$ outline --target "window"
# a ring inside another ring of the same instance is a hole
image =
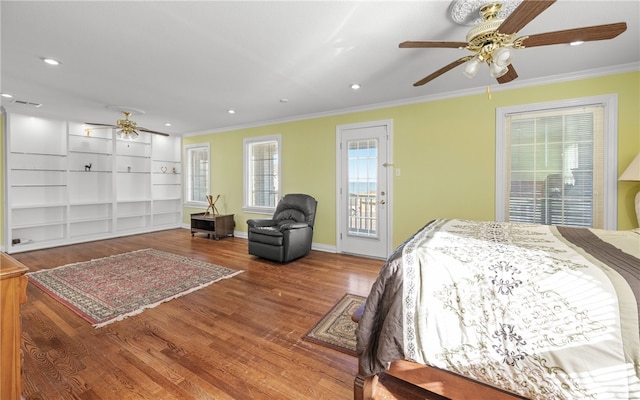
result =
[[[376,138],[362,139],[347,140],[347,151],[348,199],[349,215],[347,223],[347,233],[350,235],[377,238],[378,234],[377,224],[378,218],[377,214],[378,162],[378,152],[379,144]]]
[[[187,205],[198,206],[208,205],[206,197],[210,192],[209,181],[209,166],[210,164],[209,159],[210,149],[209,144],[194,144],[185,146],[185,160],[186,164],[185,187],[185,202]]]
[[[272,213],[276,206],[280,196],[280,135],[274,136],[246,139],[244,141],[244,210],[256,212]]]
[[[498,220],[559,225],[615,229],[617,193],[615,160],[617,145],[616,117],[617,108],[615,95],[610,97],[581,99],[559,103],[538,104],[498,110],[497,114],[496,191],[496,216]]]

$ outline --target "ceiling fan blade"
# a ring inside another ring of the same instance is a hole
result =
[[[614,38],[624,32],[628,28],[625,22],[616,23],[594,26],[537,34],[526,37],[522,42],[523,47],[527,48],[531,47],[570,43],[576,41],[593,41],[610,39]]]
[[[109,124],[97,123],[85,122],[86,125],[100,126],[116,128],[118,127],[115,125]]]
[[[399,48],[466,48],[467,44],[466,42],[455,42],[433,41],[406,41],[399,44]]]
[[[455,61],[447,65],[436,71],[424,78],[414,83],[413,86],[419,86],[423,85],[445,73],[459,65],[473,58],[473,56],[466,56]]]
[[[137,127],[137,130],[144,132],[166,136],[169,136],[169,134],[161,132],[155,131],[145,128],[141,127]]]
[[[513,34],[517,32],[534,19],[545,10],[553,4],[557,0],[524,0],[501,24],[498,29],[499,32],[505,34]]]
[[[510,82],[514,80],[518,77],[518,75],[511,63],[508,66],[508,72],[504,75],[496,79],[499,84],[502,84]]]

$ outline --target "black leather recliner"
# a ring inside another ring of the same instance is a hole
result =
[[[311,249],[314,223],[317,205],[317,201],[311,196],[304,194],[287,194],[279,202],[271,219],[247,219],[248,229],[248,250],[249,254],[274,261],[285,263],[306,255]]]

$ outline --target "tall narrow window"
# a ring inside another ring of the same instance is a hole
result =
[[[244,161],[245,169],[244,196],[245,200],[244,209],[248,211],[271,213],[275,208],[280,196],[280,136],[271,136],[267,137],[245,139],[244,144]]]
[[[348,177],[348,199],[349,215],[347,223],[347,231],[349,235],[372,237],[378,237],[377,224],[378,219],[377,212],[378,164],[378,149],[379,145],[377,139],[358,139],[347,141],[348,151],[347,155],[348,159],[347,171]]]
[[[206,197],[210,192],[209,168],[210,164],[209,158],[210,150],[209,144],[196,144],[185,146],[185,160],[186,164],[185,187],[185,202],[189,205],[193,205],[197,206],[208,205]]]
[[[502,205],[502,210],[496,209],[498,220],[556,225],[605,228],[605,178],[607,174],[605,166],[605,104],[597,103],[572,106],[525,110],[505,113],[503,117],[503,132],[499,132],[498,143],[503,147],[498,153],[498,167],[497,176],[504,179],[497,179],[501,199],[497,199]]]

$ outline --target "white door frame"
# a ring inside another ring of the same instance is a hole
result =
[[[343,249],[341,237],[341,230],[346,222],[342,216],[345,214],[342,209],[344,202],[341,201],[343,193],[342,186],[342,176],[343,170],[342,159],[341,146],[343,130],[356,129],[372,127],[385,126],[387,134],[386,149],[386,154],[379,154],[380,162],[383,164],[381,169],[386,174],[387,184],[386,207],[385,207],[387,223],[387,227],[385,249],[385,258],[389,256],[392,252],[393,234],[393,168],[392,156],[393,152],[392,146],[393,140],[393,120],[388,119],[386,120],[371,121],[359,123],[339,125],[336,126],[336,249],[337,253],[343,253]],[[365,253],[361,256],[368,256]]]

